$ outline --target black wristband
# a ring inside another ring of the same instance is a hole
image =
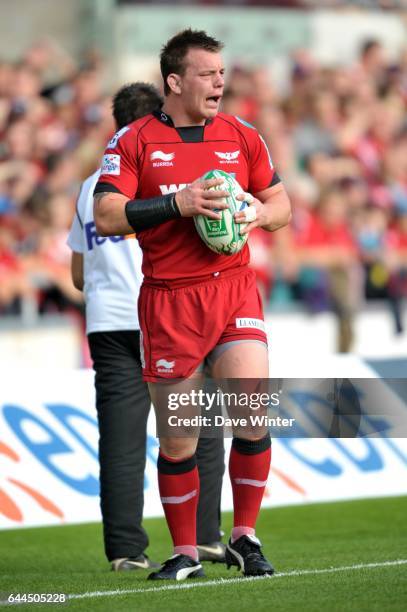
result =
[[[180,217],[181,215],[175,200],[175,193],[171,193],[166,195],[143,200],[141,199],[131,200],[126,203],[125,210],[128,223],[134,229],[136,233],[143,230],[149,229],[170,220]]]

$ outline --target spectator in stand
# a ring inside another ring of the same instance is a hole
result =
[[[30,283],[21,261],[18,257],[15,251],[16,234],[10,220],[2,220],[0,216],[0,276],[1,280],[0,285],[0,315],[5,315],[9,314],[16,315],[20,313],[22,299],[33,297],[34,290]]]
[[[351,349],[353,338],[353,316],[355,308],[354,300],[355,292],[353,271],[357,261],[356,246],[346,220],[347,205],[342,192],[336,188],[332,188],[321,194],[316,210],[303,234],[297,237],[297,247],[301,270],[299,278],[299,283],[302,296],[309,308],[316,312],[323,310],[332,309],[337,316],[338,324],[338,333],[337,348],[338,352],[347,352]]]
[[[389,233],[389,240],[393,249],[392,268],[390,280],[390,290],[395,306],[395,313],[396,331],[401,334],[404,330],[404,325],[401,306],[407,295],[407,211],[397,216]]]
[[[74,288],[71,279],[70,268],[71,252],[66,243],[68,234],[68,229],[72,219],[74,202],[68,195],[62,192],[54,194],[38,194],[36,199],[31,201],[33,218],[38,222],[38,228],[35,238],[24,258],[25,268],[38,290],[38,305],[40,313],[53,312],[67,312],[76,316],[83,313],[83,300],[81,292]]]
[[[385,51],[382,44],[376,39],[367,39],[362,45],[360,51],[360,65],[359,63],[360,76],[374,81],[378,81],[382,79],[384,75],[386,66],[387,64]]]
[[[359,221],[355,225],[355,233],[359,248],[360,257],[365,270],[365,294],[369,299],[381,298],[387,300],[394,318],[395,330],[397,334],[402,333],[403,329],[401,305],[402,299],[407,294],[406,271],[406,239],[407,231],[406,214],[397,215],[393,223],[389,221],[390,213],[377,207],[371,207],[361,211]]]

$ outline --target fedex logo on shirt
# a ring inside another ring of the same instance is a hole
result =
[[[89,251],[93,250],[94,245],[99,246],[104,244],[108,240],[114,243],[120,242],[124,240],[126,236],[116,236],[102,237],[97,233],[95,224],[94,220],[90,222],[86,223],[84,227],[85,231],[87,247]]]

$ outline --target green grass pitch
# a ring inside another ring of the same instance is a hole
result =
[[[72,595],[86,594],[83,598],[71,598],[67,604],[22,604],[16,609],[87,611],[183,612],[188,610],[209,612],[266,611],[380,611],[407,610],[407,563],[384,564],[388,562],[407,560],[407,497],[397,497],[288,507],[263,510],[256,530],[263,543],[265,553],[275,565],[281,576],[251,580],[243,579],[234,567],[228,571],[224,565],[205,564],[206,579],[159,584],[146,581],[147,571],[112,573],[103,555],[100,524],[95,524],[3,531],[0,535],[0,599],[4,600],[7,593],[66,593]],[[170,554],[170,539],[163,519],[149,519],[144,522],[152,543],[148,552],[153,559],[163,562]],[[223,515],[223,527],[228,534],[231,524],[231,513]],[[329,572],[316,572],[331,568]]]

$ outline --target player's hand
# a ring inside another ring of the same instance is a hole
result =
[[[239,224],[247,223],[246,227],[240,230],[240,234],[243,235],[248,233],[257,227],[261,227],[266,221],[263,210],[264,206],[259,200],[249,193],[243,193],[236,196],[236,199],[240,201],[246,201],[250,205],[243,210],[235,213],[234,218],[235,222]]]
[[[198,179],[183,189],[176,193],[175,200],[182,217],[190,217],[201,214],[209,218],[216,219],[220,219],[221,215],[215,210],[220,210],[228,208],[225,198],[229,196],[229,192],[222,190],[209,188],[219,186],[224,183],[223,179],[214,179],[204,180]]]

